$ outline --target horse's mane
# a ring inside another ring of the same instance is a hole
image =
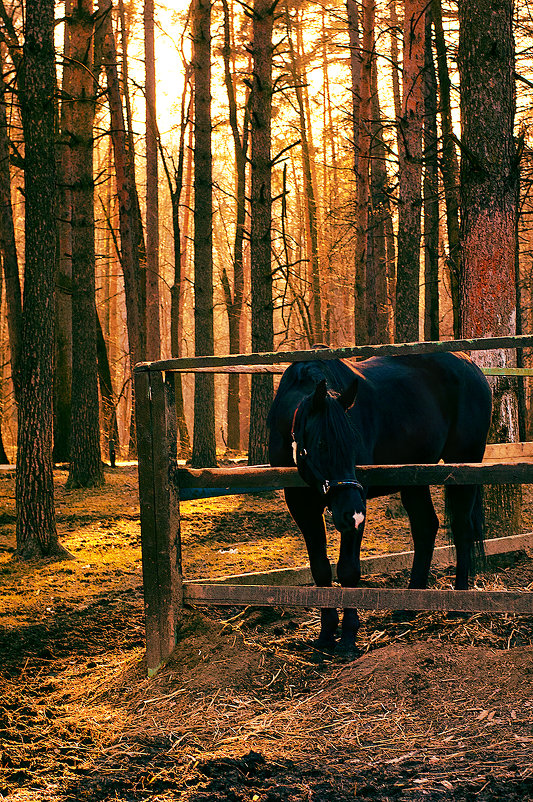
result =
[[[279,408],[288,394],[294,390],[300,390],[304,396],[310,394],[321,380],[326,379],[328,389],[340,394],[354,377],[354,372],[345,361],[337,359],[333,360],[318,360],[307,362],[296,362],[291,364],[283,374],[267,420],[269,426],[276,417]]]
[[[350,423],[349,419],[340,404],[336,403],[337,391],[329,392],[325,400],[325,405],[323,410],[317,418],[317,425],[315,433],[315,437],[323,442],[327,447],[327,454],[326,459],[331,467],[338,466],[344,462],[348,451],[338,448],[339,443],[346,445],[355,439],[359,443],[360,435]],[[303,402],[310,405],[311,400]]]

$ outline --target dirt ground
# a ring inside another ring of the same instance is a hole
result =
[[[15,542],[13,473],[0,472],[0,798],[21,802],[70,802],[74,800],[182,800],[186,802],[343,802],[347,800],[533,800],[533,618],[499,614],[461,617],[421,613],[407,622],[387,613],[363,613],[359,642],[361,657],[349,663],[314,649],[319,617],[316,610],[248,609],[189,610],[182,618],[176,654],[154,679],[148,681],[143,659],[144,631],[136,468],[124,466],[107,471],[104,490],[66,491],[66,472],[56,471],[58,526],[62,542],[75,557],[65,562],[22,563],[12,559]],[[278,493],[230,498],[182,503],[184,570],[188,578],[305,564],[305,549]],[[393,505],[378,500],[370,509],[364,553],[392,552],[411,547],[406,520]],[[521,553],[492,562],[476,582],[483,588],[533,589],[533,556]],[[406,574],[366,578],[369,584],[406,585]],[[451,586],[451,573],[432,574],[434,586]],[[531,495],[526,495],[524,530],[531,528]]]

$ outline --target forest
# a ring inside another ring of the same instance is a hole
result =
[[[305,349],[320,343],[335,346],[521,334],[533,331],[530,131],[532,20],[530,0],[403,0],[368,0],[324,3],[308,0],[196,1],[175,8],[132,0],[1,1],[0,204],[1,307],[0,326],[0,463],[17,462],[17,548],[22,557],[61,552],[55,531],[52,465],[69,463],[68,487],[95,487],[104,482],[102,458],[136,458],[131,371],[136,363],[181,356]],[[251,465],[266,462],[266,417],[275,386],[273,375],[206,374],[175,374],[180,457],[199,467],[247,453]],[[493,440],[523,440],[529,435],[527,388],[501,377],[494,382]],[[527,366],[531,355],[524,349],[484,353],[484,366]]]

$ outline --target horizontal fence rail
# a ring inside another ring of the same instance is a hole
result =
[[[311,349],[299,351],[280,351],[269,353],[185,357],[138,364],[134,369],[138,371],[147,370],[152,372],[163,371],[182,371],[200,368],[216,368],[223,372],[226,367],[241,366],[277,365],[285,363],[314,360],[328,360],[354,357],[364,358],[377,355],[388,356],[411,354],[426,354],[442,352],[494,350],[524,348],[533,348],[533,335],[516,335],[516,336],[409,343],[353,346],[352,347]]]
[[[357,479],[365,486],[371,487],[382,486],[398,487],[420,485],[508,484],[533,483],[533,462],[518,462],[513,464],[493,463],[418,465],[356,466]],[[264,466],[239,466],[230,468],[176,468],[173,472],[174,481],[179,488],[181,501],[196,497],[199,488],[222,489],[232,493],[247,492],[251,489],[263,490],[307,486],[298,473],[296,467],[275,468]]]
[[[186,581],[184,587],[194,584],[285,585],[303,585],[312,583],[313,579],[309,565],[292,568],[275,569],[270,571],[245,573],[210,579],[206,578]],[[414,554],[413,550],[362,557],[360,561],[362,576],[374,575],[411,569]],[[523,534],[489,539],[484,542],[484,550],[487,557],[499,556],[519,552],[533,548],[533,532]],[[454,546],[439,546],[434,549],[431,567],[446,568],[455,565],[456,555]],[[331,564],[333,580],[336,581],[336,563]]]
[[[511,612],[528,615],[533,614],[533,593],[508,591],[442,590],[418,590],[414,589],[317,587],[206,584],[186,584],[183,590],[185,603],[200,605],[213,605],[232,606],[237,605],[357,608],[375,610],[415,610],[473,612]]]

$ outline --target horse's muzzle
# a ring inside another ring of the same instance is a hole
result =
[[[331,493],[327,503],[332,515],[334,524],[336,529],[341,532],[354,531],[362,530],[366,517],[366,506],[363,491],[352,486],[348,492]]]

